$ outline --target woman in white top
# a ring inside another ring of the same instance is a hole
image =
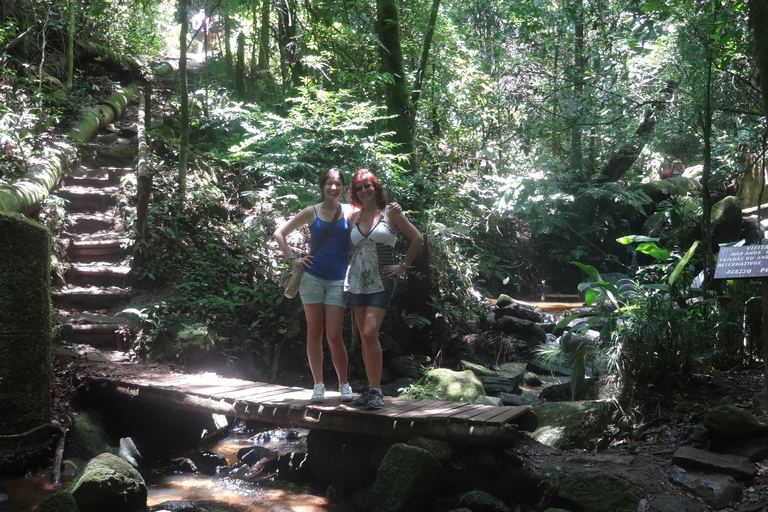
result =
[[[350,203],[361,210],[349,214],[348,220],[351,227],[350,244],[354,249],[347,272],[345,283],[345,291],[349,292],[348,303],[353,309],[362,344],[362,351],[369,387],[355,401],[355,405],[363,405],[371,409],[380,409],[383,404],[383,394],[381,390],[382,352],[378,336],[383,319],[390,304],[396,276],[403,274],[416,257],[423,242],[422,235],[402,212],[387,207],[387,196],[376,176],[367,169],[358,169],[349,190]],[[397,231],[401,231],[410,242],[402,262],[398,264],[394,261],[394,248]]]

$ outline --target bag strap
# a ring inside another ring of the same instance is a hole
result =
[[[334,216],[330,226],[319,243],[316,247],[313,255],[317,253],[330,235],[335,225],[341,214],[342,210],[342,206],[341,203]]]

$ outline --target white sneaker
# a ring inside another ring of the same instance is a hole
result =
[[[349,383],[343,383],[339,385],[340,399],[341,402],[348,402],[352,401],[354,397],[353,394],[352,389]]]
[[[319,403],[325,401],[325,388],[324,383],[319,383],[314,386],[310,402],[314,403]]]

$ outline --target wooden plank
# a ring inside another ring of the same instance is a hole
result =
[[[499,407],[500,411],[494,410],[489,411],[485,414],[474,417],[471,421],[474,422],[481,422],[489,424],[495,424],[500,425],[528,413],[533,408],[530,406],[508,406],[504,407]]]
[[[477,405],[473,404],[471,409],[463,410],[456,413],[450,417],[457,420],[468,420],[484,414],[489,412],[489,407],[495,408],[498,406]]]
[[[383,409],[371,411],[379,414],[376,415],[383,416],[392,418],[396,418],[401,415],[420,407],[419,401],[410,401],[403,404],[390,404],[388,407],[385,401],[385,407],[381,408]]]
[[[291,392],[303,391],[311,395],[311,390],[305,390],[301,388],[295,388],[279,386],[269,386],[269,387],[245,389],[238,391],[231,392],[214,395],[224,398],[258,402],[265,398]]]
[[[428,418],[428,411],[436,405],[446,404],[442,401],[432,400],[419,400],[417,404],[418,406],[417,408],[405,411],[397,416],[397,419],[421,418],[426,419]]]
[[[255,382],[250,382],[237,385],[224,386],[220,384],[212,385],[202,385],[200,388],[193,384],[184,386],[182,391],[203,396],[215,396],[225,392],[232,391],[254,387],[258,387],[269,386],[266,384]]]
[[[468,404],[461,402],[451,402],[441,401],[430,407],[428,407],[424,410],[425,414],[428,418],[426,419],[447,417],[461,409],[462,410],[468,407]]]

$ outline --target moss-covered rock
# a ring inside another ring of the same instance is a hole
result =
[[[617,476],[594,469],[583,469],[556,476],[549,481],[551,493],[549,500],[551,505],[593,512],[636,512],[641,495],[631,484]]]
[[[35,508],[35,512],[79,512],[76,501],[70,492],[62,491],[48,496]]]
[[[458,507],[469,509],[473,512],[508,512],[512,509],[502,501],[489,493],[478,490],[465,493],[458,499]]]
[[[119,457],[108,453],[103,453],[88,462],[86,466],[76,477],[66,490],[73,495],[77,503],[79,512],[102,512],[108,510],[112,512],[137,512],[145,509],[147,500],[147,488],[143,479],[136,469]]]
[[[729,195],[712,206],[711,220],[714,243],[723,243],[737,241],[741,239],[742,214],[742,208],[738,198]]]
[[[19,215],[0,215],[0,314],[0,412],[0,435],[19,435],[39,428],[49,421],[51,350],[50,293],[50,272],[51,234],[46,228]],[[13,444],[13,451],[6,454],[0,445],[0,462],[8,456],[19,455],[39,447],[27,447],[25,439],[17,439]]]
[[[722,406],[708,412],[705,417],[703,424],[710,436],[717,442],[726,442],[768,436],[768,425],[741,408],[730,406]]]
[[[355,500],[358,506],[368,512],[399,512],[420,511],[428,509],[435,490],[442,480],[441,464],[428,450],[396,442],[389,450],[380,465],[375,483],[370,489],[355,496]]]
[[[439,368],[430,371],[425,375],[421,383],[423,387],[442,399],[450,401],[459,401],[469,403],[474,403],[478,397],[485,394],[482,383],[472,371],[466,370],[461,372],[457,372],[443,368]]]
[[[110,450],[110,446],[109,437],[99,417],[88,411],[84,411],[76,416],[71,427],[68,437],[68,442],[65,453],[68,458],[74,458],[88,460]]]

